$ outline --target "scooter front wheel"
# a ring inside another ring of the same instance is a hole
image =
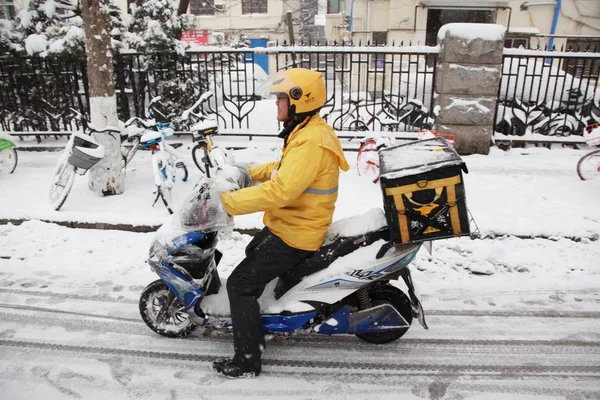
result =
[[[413,318],[410,300],[402,290],[392,286],[385,285],[368,291],[373,306],[384,304],[391,304],[402,316],[410,326]],[[392,342],[400,338],[410,329],[406,327],[398,329],[382,332],[354,334],[360,339],[369,343],[376,344],[383,344]]]
[[[192,322],[183,305],[161,280],[156,280],[148,285],[143,291],[140,298],[139,305],[140,313],[144,321],[153,331],[166,337],[179,338],[187,336],[196,329],[198,325]]]

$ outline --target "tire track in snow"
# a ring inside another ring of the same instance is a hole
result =
[[[401,374],[409,373],[426,374],[447,373],[451,370],[454,374],[475,375],[481,376],[490,375],[502,375],[512,379],[516,376],[521,377],[555,376],[572,379],[576,377],[600,377],[600,366],[576,365],[561,366],[525,365],[491,365],[479,364],[471,365],[439,364],[384,363],[380,362],[374,363],[347,361],[340,361],[277,359],[265,358],[262,363],[267,366],[316,368],[357,371],[383,371]],[[201,354],[193,354],[170,352],[139,350],[122,349],[111,347],[104,347],[69,345],[40,342],[10,340],[0,339],[0,346],[16,348],[21,348],[106,356],[111,355],[141,358],[198,362],[212,362],[222,357],[221,355]]]
[[[503,353],[513,352],[518,353],[528,352],[534,354],[544,353],[553,354],[563,354],[567,349],[570,353],[585,354],[600,354],[600,341],[568,340],[519,340],[515,339],[503,340],[407,338],[401,338],[396,342],[381,346],[376,346],[360,341],[352,335],[337,335],[331,336],[314,334],[307,331],[301,331],[291,335],[279,334],[267,334],[268,342],[277,346],[304,346],[328,348],[337,347],[343,350],[348,346],[355,348],[360,348],[373,353],[383,353],[400,349],[423,349],[475,351],[480,352],[488,348],[503,347]],[[25,306],[16,306],[0,304],[0,308],[15,311],[0,312],[0,321],[43,325],[44,327],[57,326],[74,331],[80,331],[91,330],[97,332],[108,332],[120,334],[132,334],[149,337],[160,337],[148,328],[141,319],[126,318],[75,312],[69,312]],[[201,328],[183,340],[190,341],[218,342],[229,343],[232,339],[231,334],[219,331],[205,331]],[[57,320],[55,314],[66,316]],[[167,341],[172,339],[163,338]]]

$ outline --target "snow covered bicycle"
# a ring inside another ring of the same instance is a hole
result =
[[[140,135],[139,146],[150,150],[152,155],[151,161],[155,187],[156,187],[155,196],[153,207],[160,198],[170,214],[173,213],[172,189],[176,180],[177,170],[181,170],[182,174],[181,179],[183,182],[187,181],[188,175],[188,171],[186,166],[179,156],[178,152],[164,140],[174,134],[174,130],[171,123],[166,123],[156,122],[154,118],[155,107],[162,98],[159,96],[152,99],[149,104],[147,113],[150,119],[145,120],[138,117],[131,118],[125,125],[128,130],[134,125],[143,131],[135,131],[134,135]]]
[[[188,128],[192,133],[193,141],[198,143],[192,149],[192,157],[195,164],[202,173],[209,177],[211,176],[211,169],[225,165],[227,161],[227,155],[221,148],[215,145],[212,136],[218,134],[218,124],[216,120],[207,116],[202,107],[214,94],[208,90],[188,109],[183,112],[181,118],[185,121],[192,120],[192,125]]]
[[[598,148],[586,154],[580,158],[577,164],[577,173],[581,180],[600,180],[600,148]],[[600,124],[597,123],[589,126],[584,133],[584,137],[588,146],[600,146]]]
[[[0,176],[7,174],[12,174],[16,168],[18,161],[18,155],[16,150],[16,146],[11,140],[6,137],[0,137]]]
[[[57,211],[62,207],[68,196],[71,190],[76,174],[85,175],[88,170],[99,162],[104,157],[105,151],[104,147],[95,140],[92,136],[94,134],[108,134],[113,136],[120,135],[120,129],[115,127],[109,126],[100,129],[93,126],[87,118],[75,110],[70,110],[74,112],[82,127],[82,132],[78,131],[72,132],[63,154],[60,158],[54,170],[52,184],[49,194],[49,198],[53,209]]]

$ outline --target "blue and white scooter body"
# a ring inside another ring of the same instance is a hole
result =
[[[347,333],[375,333],[409,328],[412,317],[408,318],[391,304],[383,302],[367,308],[359,309],[349,301],[358,292],[375,284],[384,284],[402,276],[409,287],[412,311],[425,327],[420,304],[414,295],[408,267],[421,245],[390,246],[386,238],[385,218],[382,210],[376,209],[362,216],[354,217],[353,226],[370,226],[372,231],[344,237],[336,233],[336,223],[330,230],[330,240],[312,257],[312,261],[303,266],[310,273],[277,278],[268,285],[260,299],[263,326],[267,332],[292,332],[302,327],[324,334]],[[149,264],[183,306],[193,322],[207,327],[230,328],[228,320],[229,306],[225,285],[218,276],[217,265],[220,258],[215,250],[216,240],[212,240],[210,248],[198,249],[195,244],[207,241],[209,235],[217,236],[215,233],[189,232],[177,236],[167,242],[155,240],[150,253]],[[189,261],[192,252],[197,259],[202,273],[194,275],[180,265],[181,260]],[[345,255],[336,257],[335,253],[345,248]],[[373,220],[380,222],[374,230]],[[346,220],[337,225],[349,225]]]

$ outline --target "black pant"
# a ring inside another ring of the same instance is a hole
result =
[[[240,359],[244,355],[252,355],[260,360],[260,355],[265,345],[259,305],[257,300],[262,294],[266,285],[273,279],[302,261],[315,252],[296,249],[289,246],[265,227],[260,233],[255,236],[245,249],[246,257],[234,270],[227,281],[227,289],[230,303],[234,340],[235,357]]]

